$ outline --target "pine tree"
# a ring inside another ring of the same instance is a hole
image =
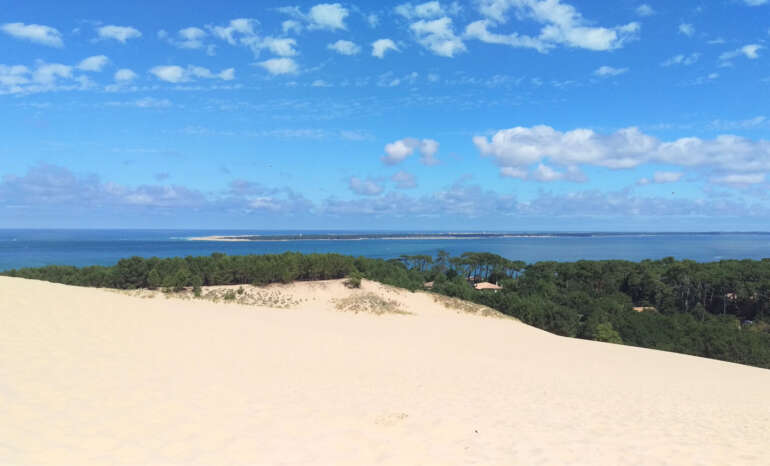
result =
[[[157,268],[153,268],[148,274],[147,279],[148,287],[151,289],[156,289],[161,286],[162,280]]]

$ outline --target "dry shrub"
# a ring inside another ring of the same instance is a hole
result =
[[[434,301],[449,309],[452,309],[471,314],[487,317],[506,318],[511,318],[498,311],[483,305],[478,304],[452,297],[435,294],[433,296]]]
[[[385,299],[371,292],[365,293],[358,293],[348,297],[334,300],[336,308],[341,311],[357,313],[361,312],[366,313],[371,313],[376,315],[389,314],[400,314],[407,315],[411,313],[402,309],[398,301]]]

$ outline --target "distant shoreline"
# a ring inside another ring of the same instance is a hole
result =
[[[505,238],[521,236],[524,237],[545,237],[554,235],[524,235],[502,234],[477,234],[472,234],[307,234],[285,235],[256,235],[222,236],[216,235],[200,237],[192,237],[187,239],[193,241],[247,242],[269,242],[292,241],[333,241],[378,240],[429,240],[452,239],[472,239]]]
[[[244,242],[271,242],[294,241],[347,241],[370,240],[451,240],[521,238],[582,238],[605,237],[654,236],[717,235],[728,234],[768,234],[760,232],[726,233],[720,232],[662,232],[658,233],[640,232],[586,232],[564,233],[545,233],[374,233],[352,234],[325,234],[321,233],[303,234],[232,235],[214,235],[184,238],[191,241]]]

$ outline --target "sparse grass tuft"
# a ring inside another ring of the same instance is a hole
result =
[[[336,308],[341,311],[358,313],[360,312],[371,313],[376,315],[389,314],[397,314],[410,315],[411,313],[402,309],[398,302],[394,300],[388,300],[373,293],[363,293],[335,300]]]

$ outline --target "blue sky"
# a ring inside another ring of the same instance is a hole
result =
[[[0,1],[0,222],[0,227],[285,228],[511,230],[770,230],[770,131],[770,0],[714,0],[706,2],[619,1],[555,0],[484,0],[461,2],[212,2],[171,0],[162,2],[120,2]]]

